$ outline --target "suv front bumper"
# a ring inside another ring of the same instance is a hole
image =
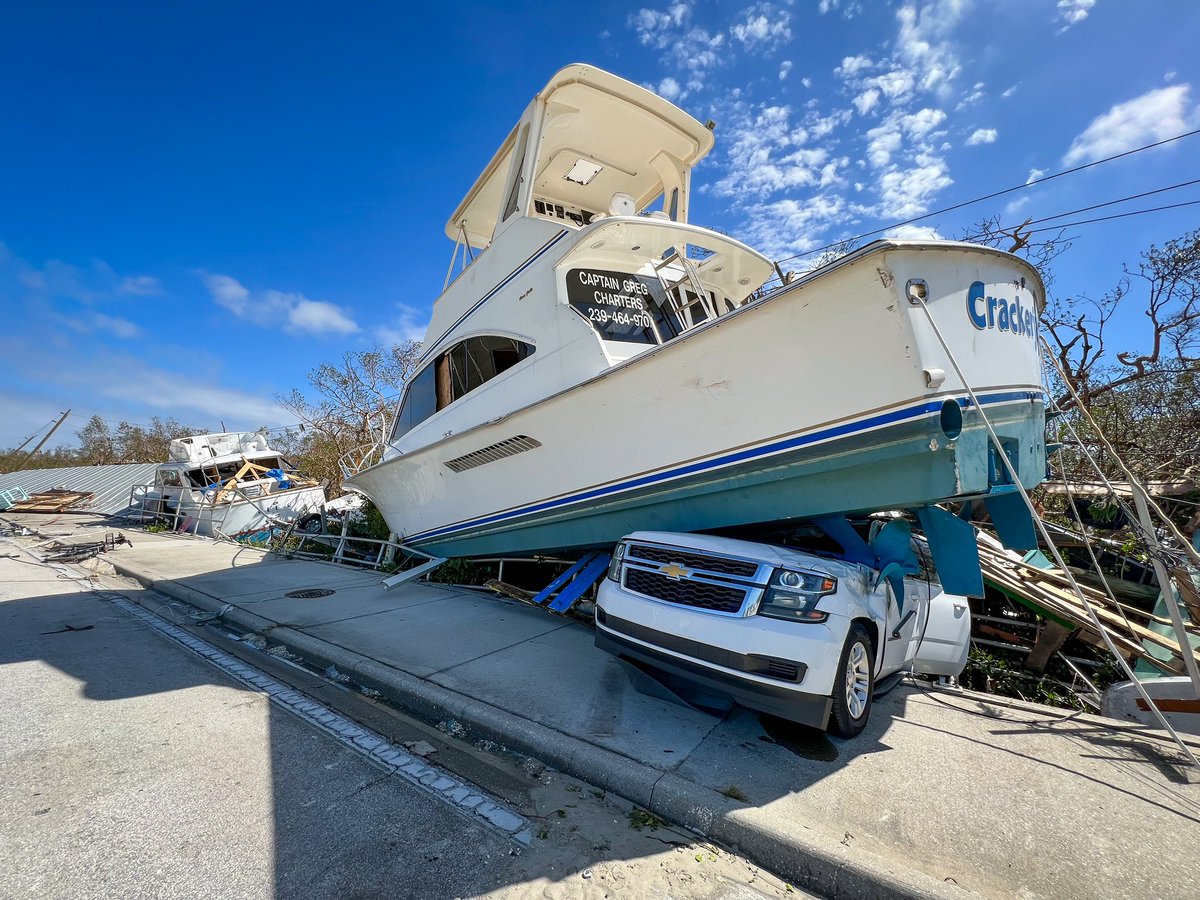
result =
[[[773,663],[783,662],[768,657],[738,654],[722,648],[659,631],[613,616],[598,605],[594,645],[608,653],[633,659],[701,684],[710,689],[726,694],[745,707],[823,730],[828,722],[832,701],[829,696],[810,693],[758,674],[768,672]],[[807,666],[801,663],[790,662],[799,669],[795,680],[802,680]]]

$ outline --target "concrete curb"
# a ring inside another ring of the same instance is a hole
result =
[[[731,847],[800,888],[837,900],[912,898],[916,900],[946,900],[968,896],[969,892],[916,870],[901,868],[888,859],[860,849],[850,850],[821,831],[806,827],[802,835],[776,828],[754,817],[752,811],[719,793],[675,775],[411,675],[346,648],[270,620],[176,582],[147,577],[118,560],[107,559],[116,572],[154,590],[209,612],[221,613],[224,620],[261,635],[321,668],[333,666],[421,720],[437,726],[450,718],[460,724],[471,740],[490,740],[551,765],[561,771],[636,804],[663,818]]]

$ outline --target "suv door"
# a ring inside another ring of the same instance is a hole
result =
[[[967,598],[942,592],[936,585],[935,594],[930,600],[928,606],[928,622],[920,639],[914,662],[914,671],[920,674],[939,676],[958,676],[965,667],[969,651],[971,630],[971,616]]]

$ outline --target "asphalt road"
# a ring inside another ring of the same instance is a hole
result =
[[[0,543],[0,897],[514,897],[659,896],[729,899],[800,895],[743,860],[656,825],[635,828],[627,805],[552,773],[510,771],[496,782],[530,780],[510,792],[539,829],[528,849],[394,775],[238,682],[90,591],[85,579],[39,564],[9,543]],[[490,765],[441,744],[443,759],[474,759],[477,771]]]

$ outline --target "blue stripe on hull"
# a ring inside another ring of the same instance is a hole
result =
[[[967,427],[957,441],[947,442],[935,416],[926,408],[916,421],[900,422],[865,435],[849,436],[817,448],[797,440],[767,461],[755,450],[729,455],[719,472],[701,463],[669,471],[677,474],[668,484],[664,477],[648,476],[625,483],[619,494],[600,488],[562,504],[548,502],[438,530],[409,542],[442,556],[474,556],[609,545],[633,530],[694,531],[843,512],[907,508],[988,491],[987,438],[981,426]],[[1013,438],[1020,449],[1018,467],[1026,484],[1037,484],[1044,475],[1043,408],[1038,394],[1036,404],[1021,404],[1014,413],[995,412],[1002,438]],[[1030,398],[1027,391],[1016,397],[1004,394],[1004,401]],[[837,428],[862,429],[862,422]],[[1001,402],[996,394],[985,402]],[[940,410],[941,402],[927,405]]]

